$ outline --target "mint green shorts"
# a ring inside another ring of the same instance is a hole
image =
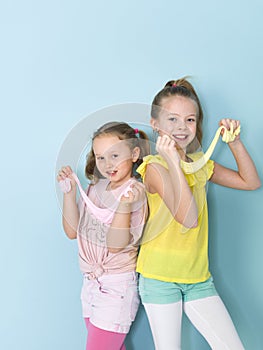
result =
[[[166,304],[178,302],[181,300],[185,302],[208,297],[218,295],[213,282],[213,278],[211,277],[207,280],[203,282],[191,284],[186,284],[170,282],[166,282],[154,279],[146,278],[140,275],[139,282],[139,291],[142,302],[143,303],[162,304]]]

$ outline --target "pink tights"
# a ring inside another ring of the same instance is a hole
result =
[[[84,318],[87,330],[88,330],[88,334],[86,346],[86,350],[126,350],[126,348],[124,342],[126,335],[127,334],[122,333],[118,333],[110,331],[108,331],[98,328],[92,324],[89,320],[89,318]]]

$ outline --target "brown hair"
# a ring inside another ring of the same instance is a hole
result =
[[[131,126],[126,123],[122,122],[109,122],[100,127],[97,131],[94,132],[92,139],[92,146],[90,151],[87,157],[85,170],[85,174],[87,178],[96,182],[99,178],[103,178],[96,166],[96,160],[95,155],[93,149],[93,142],[95,138],[104,135],[112,135],[116,136],[121,140],[126,140],[131,150],[132,150],[136,147],[140,147],[140,154],[138,160],[134,163],[133,170],[134,173],[136,169],[142,162],[144,157],[150,153],[150,149],[149,140],[145,132],[141,130],[132,128]]]
[[[154,119],[158,119],[160,110],[162,106],[163,99],[168,98],[174,96],[181,96],[192,99],[197,105],[198,109],[197,122],[196,137],[196,141],[187,147],[192,150],[190,151],[195,151],[202,143],[202,134],[203,136],[202,130],[203,112],[200,101],[196,92],[191,83],[184,77],[177,80],[172,80],[167,82],[162,90],[158,92],[154,99],[152,103],[151,112],[151,117]]]

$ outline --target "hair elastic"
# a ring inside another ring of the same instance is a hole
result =
[[[134,130],[135,134],[139,134],[139,132],[138,128],[135,128]]]
[[[172,87],[176,87],[177,85],[178,84],[174,83],[173,82]]]

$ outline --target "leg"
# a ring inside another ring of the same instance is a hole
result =
[[[204,298],[186,302],[184,304],[184,311],[190,320],[197,329],[205,338],[213,350],[245,350],[241,342],[231,319],[222,301],[219,296],[212,296],[210,297]]]
[[[182,303],[180,300],[179,302],[168,304],[155,304],[145,303],[144,307],[146,311],[150,325],[153,337],[156,350],[181,350],[181,331],[182,309]]]
[[[90,319],[85,318],[85,321],[88,332],[88,334],[86,346],[86,350],[126,350],[126,348],[124,342],[126,335],[127,334],[121,333],[117,333],[101,329],[93,325],[89,320]]]

